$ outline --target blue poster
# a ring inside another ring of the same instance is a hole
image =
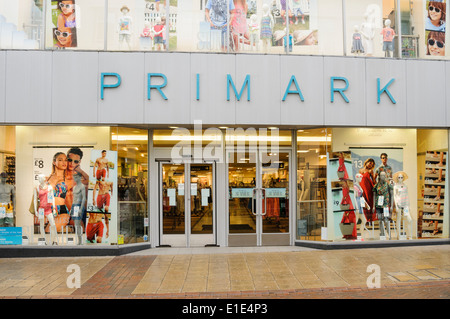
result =
[[[22,245],[22,227],[0,227],[0,245]]]

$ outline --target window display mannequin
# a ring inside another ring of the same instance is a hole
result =
[[[259,49],[259,35],[260,27],[257,21],[257,15],[253,14],[252,14],[250,18],[250,22],[248,27],[249,29],[249,33],[251,50],[255,49],[254,48],[254,46],[257,52]]]
[[[13,227],[15,224],[14,217],[15,201],[15,191],[14,186],[6,183],[8,175],[5,171],[0,174],[0,227]]]
[[[261,19],[260,26],[261,26],[260,39],[262,40],[263,46],[263,52],[267,52],[272,43],[273,30],[274,24],[274,20],[272,15],[271,15],[269,6],[265,3],[262,8],[263,11],[263,15]]]
[[[341,182],[342,188],[342,192],[343,196],[340,205],[341,209],[345,210],[342,218],[341,223],[349,224],[353,223],[353,229],[351,235],[345,235],[342,237],[348,240],[353,239],[357,239],[357,231],[356,227],[357,225],[357,221],[354,208],[350,196],[350,191],[349,186],[347,180],[342,180]]]
[[[391,27],[391,20],[386,18],[385,22],[385,26],[382,30],[381,33],[383,37],[383,50],[385,53],[385,57],[391,57],[391,52],[395,51],[394,50],[394,40],[395,32]]]
[[[380,233],[380,239],[385,239],[385,226],[390,238],[390,221],[392,216],[392,212],[394,207],[393,192],[392,186],[388,182],[386,172],[382,171],[379,176],[378,182],[374,186],[373,190],[374,198],[374,203],[373,212],[376,213],[377,217],[379,221]]]
[[[345,157],[343,153],[341,151],[339,154],[339,164],[337,172],[338,178],[341,180],[348,180],[349,178],[349,176],[345,166]]]
[[[57,243],[57,234],[56,225],[54,217],[57,215],[54,195],[54,191],[51,185],[46,182],[46,177],[42,174],[38,176],[39,185],[35,188],[34,201],[35,212],[38,214],[40,225],[40,234],[46,238],[45,223],[45,217],[48,221],[48,226],[50,234],[50,241],[52,245]],[[45,244],[48,245],[47,239]]]
[[[409,212],[409,201],[408,190],[407,185],[403,183],[408,177],[405,172],[401,171],[394,174],[394,196],[395,206],[397,214],[397,233],[400,237],[400,232],[402,228],[405,229],[405,222],[406,224],[406,231],[407,239],[412,239],[412,219]],[[403,227],[400,226],[403,222]]]
[[[128,7],[127,6],[123,6],[120,10],[122,14],[122,15],[119,19],[118,27],[119,39],[119,46],[121,50],[123,47],[123,41],[125,40],[127,44],[128,50],[131,50],[130,43],[132,31],[132,17],[128,15],[129,11],[130,11]]]
[[[162,21],[160,17],[157,17],[155,21],[156,23],[154,27],[153,28],[153,37],[155,48],[155,49],[159,51],[163,50],[164,46],[163,38],[163,34],[165,31],[165,25],[162,24]]]
[[[85,208],[86,198],[86,189],[81,180],[82,174],[77,173],[72,176],[76,184],[73,189],[73,202],[70,213],[71,218],[74,222],[75,229],[75,233],[77,237],[77,241],[78,245],[82,245],[82,238],[83,230],[82,221],[83,209]]]
[[[351,53],[355,53],[357,55],[361,54],[365,52],[364,49],[362,42],[362,36],[357,25],[355,25],[354,28],[354,32],[352,36],[352,44]]]
[[[365,48],[365,52],[366,56],[372,56],[373,54],[373,40],[375,35],[374,30],[374,23],[371,22],[371,18],[368,13],[364,13],[364,18],[365,22],[362,23],[360,32],[363,37],[363,47]]]
[[[141,48],[144,49],[151,49],[152,47],[152,37],[153,39],[152,32],[151,24],[149,21],[145,21],[144,23],[144,27],[141,34],[140,33],[140,38]]]
[[[366,225],[367,220],[365,217],[363,209],[368,207],[368,206],[364,199],[363,193],[364,193],[363,189],[360,184],[362,180],[363,176],[363,175],[359,173],[355,175],[356,181],[356,183],[354,183],[354,194],[357,208],[355,209],[356,221],[361,218],[360,233],[362,234],[364,229],[367,230]]]

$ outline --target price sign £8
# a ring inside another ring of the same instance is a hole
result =
[[[41,170],[44,166],[44,163],[43,159],[35,159],[34,164],[35,168],[40,168]]]
[[[36,182],[38,180],[38,176],[43,173],[46,167],[45,166],[45,162],[43,158],[36,158],[35,156],[34,161],[34,168],[33,166],[34,174],[34,178]]]

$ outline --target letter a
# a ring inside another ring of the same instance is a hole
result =
[[[67,267],[67,272],[73,272],[73,273],[69,275],[66,281],[66,284],[68,288],[80,288],[81,286],[80,281],[81,283],[81,273],[80,268],[79,266],[75,264],[72,264]]]
[[[288,94],[293,94],[297,93],[300,97],[301,101],[304,102],[304,98],[301,90],[300,89],[295,76],[293,75],[291,78],[287,87],[283,98],[282,101],[285,101],[287,97]],[[292,81],[295,85],[296,89],[295,91],[291,91],[290,88],[292,84]]]
[[[380,270],[380,266],[375,264],[372,264],[367,267],[367,272],[374,272],[367,278],[366,283],[367,287],[370,289],[376,288],[380,288],[381,287],[380,280],[381,274],[380,276],[381,271]]]

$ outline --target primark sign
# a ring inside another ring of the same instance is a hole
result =
[[[233,93],[237,101],[241,100],[245,94],[247,101],[251,101],[252,83],[252,78],[251,74],[247,74],[244,79],[238,79],[243,83],[240,87],[235,84],[235,79],[229,74],[225,74],[223,84],[224,82],[223,90],[226,90],[226,97],[227,101],[231,101],[231,96]],[[147,99],[151,101],[153,94],[159,94],[165,101],[171,98],[166,94],[165,89],[169,84],[170,80],[164,73],[147,73],[146,80]],[[350,81],[346,77],[336,76],[329,77],[329,98],[331,103],[335,102],[335,98],[341,98],[347,103],[351,103],[347,93],[351,85]],[[120,87],[123,81],[127,81],[118,73],[109,73],[105,72],[100,74],[100,96],[102,100],[107,99],[107,92]],[[288,96],[293,95],[298,97],[299,101],[303,102],[309,97],[303,94],[302,85],[294,74],[285,80],[285,89],[283,92],[282,102],[286,100]],[[387,79],[376,78],[376,86],[372,89],[376,90],[377,102],[380,105],[381,97],[384,93],[389,99],[392,104],[398,103],[389,89],[395,82],[395,78]],[[196,92],[196,100],[200,102],[200,90],[202,86],[201,76],[198,72],[194,77]]]

